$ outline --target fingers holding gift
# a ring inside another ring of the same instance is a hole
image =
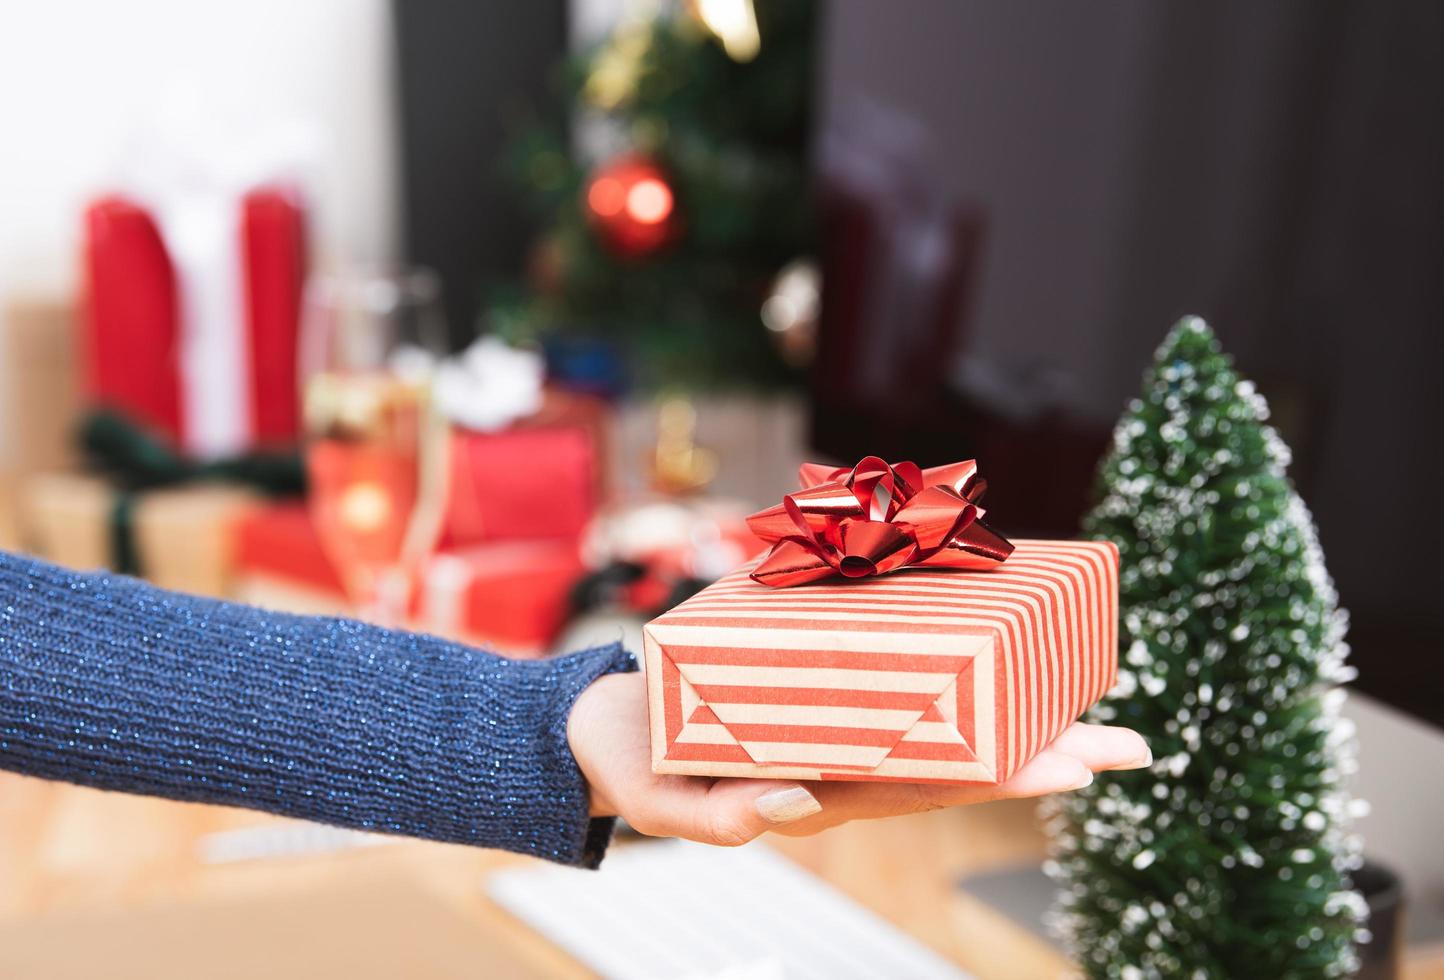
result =
[[[696,792],[660,793],[651,795],[626,817],[635,830],[651,836],[674,836],[718,846],[737,846],[747,843],[767,831],[785,825],[807,820],[821,810],[821,804],[808,788],[796,783],[772,781],[721,779],[704,789],[699,786]]]
[[[1142,768],[1152,763],[1151,753],[1144,739],[1136,732],[1120,727],[1075,723],[1068,728],[1046,749],[1033,758],[1008,780],[996,786],[933,787],[930,792],[943,806],[981,802],[992,799],[1034,797],[1080,789],[1093,783],[1094,773]]]
[[[929,791],[936,788],[919,784],[894,782],[880,783],[854,782],[809,782],[804,787],[819,804],[818,810],[796,819],[777,823],[768,830],[787,836],[805,836],[851,821],[883,818],[922,812],[952,804],[933,801]],[[946,787],[952,791],[969,790],[983,800],[985,791],[996,795],[997,786],[965,787]]]
[[[1051,748],[1038,754],[1007,780],[998,784],[979,783],[959,785],[935,784],[919,784],[913,787],[922,805],[917,808],[923,810],[977,804],[1003,799],[1036,797],[1079,789],[1091,784],[1094,778],[1094,770],[1074,756]]]
[[[795,783],[721,778],[705,788],[698,782],[693,792],[653,795],[640,813],[628,815],[635,828],[646,834],[678,836],[715,845],[737,846],[770,831],[788,835],[804,835],[854,820],[882,818],[1007,798],[1026,798],[1079,789],[1092,783],[1095,772],[1139,768],[1152,761],[1147,745],[1137,733],[1124,728],[1078,723],[1069,727],[1055,742],[1002,784],[961,785],[847,782]]]
[[[1146,741],[1137,732],[1127,728],[1078,722],[1071,725],[1049,746],[1049,750],[1071,756],[1095,772],[1144,768],[1152,764],[1151,751]]]
[[[832,783],[808,784],[811,793],[821,805],[821,811],[797,822],[769,828],[788,835],[809,833],[855,819],[870,819],[1009,798],[1035,797],[1079,789],[1092,783],[1095,772],[1140,768],[1151,764],[1151,752],[1141,736],[1127,728],[1076,723],[1008,780],[998,785],[982,784]]]

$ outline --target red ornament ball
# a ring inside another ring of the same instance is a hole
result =
[[[625,257],[641,257],[657,251],[674,237],[678,228],[674,192],[665,172],[652,161],[644,157],[629,155],[614,159],[598,168],[587,183],[584,204],[590,223],[609,248]]]

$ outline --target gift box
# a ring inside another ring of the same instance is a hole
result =
[[[425,560],[410,605],[410,626],[521,657],[545,654],[567,619],[569,591],[585,571],[575,542],[567,540],[544,539],[529,541],[504,541],[449,548]],[[340,577],[327,556],[305,505],[285,502],[255,509],[239,523],[237,531],[237,598],[265,606],[303,613],[345,614],[349,608]]]
[[[303,212],[295,194],[279,186],[259,186],[234,196],[219,191],[148,205],[122,195],[104,197],[87,208],[84,221],[83,262],[86,298],[82,345],[85,396],[92,404],[121,412],[188,453],[201,457],[222,456],[295,440],[299,425],[297,366],[298,326],[305,253]]]
[[[868,457],[849,470],[805,463],[800,475],[804,487],[747,521],[772,550],[649,623],[644,630],[653,769],[662,773],[778,778],[965,783],[1003,783],[1112,686],[1116,673],[1118,552],[1109,542],[1008,541],[982,521],[984,483],[973,460],[930,469]]]
[[[448,548],[495,541],[550,539],[576,541],[591,520],[604,493],[607,411],[606,403],[589,396],[548,389],[540,410],[497,431],[480,431],[457,425],[451,435],[448,497],[442,543]]]
[[[102,477],[60,473],[37,475],[26,480],[20,492],[20,535],[25,548],[38,556],[61,565],[84,570],[105,568],[138,573],[161,587],[219,598],[231,594],[234,566],[234,529],[260,498],[254,492],[230,485],[196,484],[125,495]],[[123,548],[133,552],[134,568],[124,567],[117,552]],[[130,539],[122,545],[117,539],[122,533]]]
[[[68,469],[79,461],[72,435],[80,416],[79,382],[75,360],[75,309],[68,301],[42,296],[15,296],[6,300],[0,313],[0,450],[3,454],[3,473],[16,479],[38,473]]]
[[[661,773],[801,779],[844,779],[997,783],[1006,780],[1112,686],[1117,668],[1117,550],[1109,542],[1019,541],[1011,557],[994,571],[902,570],[889,575],[780,589],[751,581],[754,562],[729,575],[644,627],[654,770]]]

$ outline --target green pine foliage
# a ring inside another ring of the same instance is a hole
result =
[[[566,110],[552,127],[537,127],[517,140],[509,166],[543,230],[538,273],[524,287],[495,290],[489,315],[494,329],[517,340],[557,333],[607,338],[625,349],[647,387],[777,387],[799,383],[800,375],[784,366],[759,316],[773,278],[787,262],[815,253],[814,215],[808,177],[816,6],[812,0],[757,0],[760,49],[751,60],[735,61],[684,4],[641,22],[624,22],[609,39],[569,64],[563,76]],[[597,232],[585,209],[585,190],[597,167],[626,154],[653,162],[665,171],[676,198],[676,235],[652,255],[619,255]],[[612,135],[614,145],[600,160],[589,159],[576,148],[568,116]]]
[[[1284,474],[1289,451],[1266,421],[1268,407],[1249,381],[1241,379],[1201,319],[1180,321],[1158,351],[1143,390],[1122,418],[1100,476],[1100,502],[1085,522],[1088,535],[1115,541],[1122,552],[1120,682],[1091,719],[1136,728],[1150,740],[1156,760],[1150,770],[1110,776],[1053,804],[1050,819],[1055,851],[1048,870],[1061,885],[1055,921],[1085,975],[1103,978],[1306,978],[1347,976],[1355,971],[1365,906],[1348,879],[1358,860],[1358,844],[1348,829],[1351,807],[1340,782],[1352,764],[1352,734],[1336,714],[1346,669],[1345,619],[1326,571],[1310,515]]]

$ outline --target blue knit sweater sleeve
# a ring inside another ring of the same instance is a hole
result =
[[[108,789],[259,809],[339,825],[517,851],[569,864],[597,866],[609,840],[612,821],[589,819],[586,786],[567,745],[566,722],[573,700],[602,674],[636,668],[619,644],[537,662],[509,660],[439,638],[387,630],[344,619],[294,616],[169,592],[120,576],[78,572],[0,552],[0,768]]]

